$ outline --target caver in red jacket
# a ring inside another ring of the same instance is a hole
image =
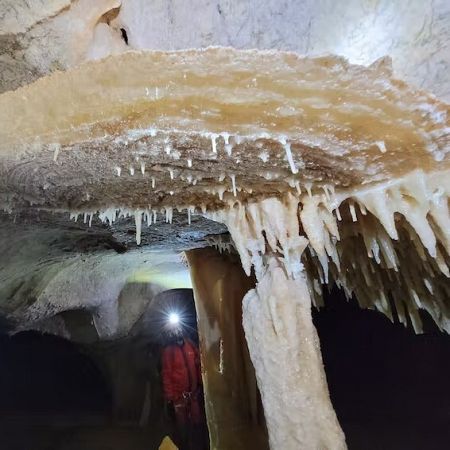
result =
[[[199,353],[197,347],[188,339],[182,339],[179,344],[172,344],[163,348],[162,353],[162,377],[164,394],[166,401],[172,402],[175,410],[176,420],[181,424],[197,424],[201,423],[202,419],[201,409],[199,399],[201,392],[201,374]]]

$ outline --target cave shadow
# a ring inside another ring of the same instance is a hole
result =
[[[88,356],[79,351],[77,345],[59,337],[34,331],[28,331],[9,336],[0,336],[0,364],[2,368],[0,372],[0,421],[8,417],[35,414],[42,417],[55,415],[69,417],[89,414],[101,417],[107,415],[111,407],[111,396],[107,384],[98,368]]]
[[[393,323],[379,312],[360,309],[355,300],[347,302],[342,292],[335,289],[325,297],[326,307],[319,311],[314,311],[314,321],[320,337],[323,358],[332,401],[344,432],[350,449],[361,450],[430,450],[447,448],[450,441],[450,393],[447,386],[450,376],[450,337],[436,328],[427,314],[423,316],[425,333],[421,335],[415,335],[412,327],[406,328],[398,323]]]
[[[83,426],[100,426],[108,422],[111,408],[111,393],[107,382],[93,360],[81,351],[78,345],[59,337],[34,331],[27,331],[10,336],[0,335],[0,429],[2,450],[49,450],[56,448],[68,429]]]

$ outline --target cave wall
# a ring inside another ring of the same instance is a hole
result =
[[[85,340],[78,335],[82,327],[86,332],[86,324],[76,323],[79,318],[67,316],[66,311],[86,311],[92,318],[92,334],[101,339],[116,339],[126,336],[138,320],[152,298],[160,292],[175,287],[191,287],[188,271],[176,251],[158,251],[146,249],[132,249],[124,254],[101,246],[102,235],[94,230],[89,235],[76,229],[64,229],[40,227],[38,222],[32,225],[23,226],[1,223],[0,231],[0,315],[5,323],[0,329],[7,327],[9,331],[38,330],[78,341]],[[99,245],[85,249],[78,244],[88,238]]]
[[[212,248],[190,250],[186,253],[190,268],[197,312],[205,396],[205,404],[211,443],[211,448],[220,450],[257,448],[263,450],[268,447],[264,419],[253,367],[249,355],[242,325],[242,298],[254,286],[255,280],[245,275],[239,259],[236,255],[222,254]]]
[[[450,98],[450,81],[446,75],[449,69],[448,53],[450,42],[450,3],[445,0],[370,1],[352,0],[341,2],[326,0],[281,1],[277,0],[250,0],[237,2],[230,0],[157,1],[149,2],[142,0],[124,0],[117,21],[128,30],[129,43],[133,48],[170,49],[193,48],[218,45],[246,48],[289,50],[308,55],[337,54],[348,58],[350,62],[366,65],[387,54],[393,58],[394,70],[398,76],[427,89],[444,98]],[[192,15],[193,5],[196,11]]]
[[[120,6],[120,0],[40,0],[31,2],[26,0],[0,0],[0,92],[11,89],[15,89],[55,70],[64,70],[90,58],[100,55],[104,56],[105,41],[108,50],[105,54],[114,54],[116,50],[123,51],[127,48],[120,36],[120,32],[108,27],[104,30],[104,15]]]
[[[166,50],[220,45],[247,48],[289,50],[308,55],[334,53],[346,57],[353,63],[368,64],[385,55],[392,56],[396,75],[445,99],[450,100],[450,81],[447,75],[449,68],[448,56],[450,41],[450,3],[446,0],[418,0],[392,1],[351,0],[344,2],[329,0],[282,0],[247,0],[238,2],[230,0],[168,0],[98,0],[94,3],[87,0],[49,0],[29,3],[24,0],[1,0],[0,5],[0,43],[0,91],[15,88],[56,69],[65,69],[83,61],[121,52],[130,49],[161,49]],[[122,31],[126,32],[126,43]]]

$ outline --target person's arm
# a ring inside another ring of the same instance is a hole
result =
[[[162,364],[162,368],[161,373],[163,389],[164,396],[166,401],[174,401],[174,386],[172,377],[173,371],[171,361],[171,357],[169,349],[163,349],[161,360]]]

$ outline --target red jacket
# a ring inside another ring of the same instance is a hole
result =
[[[174,344],[164,347],[162,353],[162,376],[164,396],[167,401],[171,401],[175,403],[181,401],[183,397],[191,393],[196,396],[201,385],[201,374],[199,352],[196,346],[189,339],[184,339],[183,344],[179,345]]]

